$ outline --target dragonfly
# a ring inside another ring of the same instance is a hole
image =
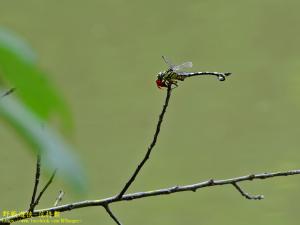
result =
[[[217,77],[219,81],[225,81],[226,77],[230,75],[232,73],[227,72],[223,73],[219,72],[184,72],[183,70],[188,68],[192,68],[193,65],[192,62],[185,62],[179,65],[175,65],[171,63],[169,59],[165,56],[162,56],[162,57],[164,61],[168,66],[168,70],[164,71],[158,73],[156,83],[158,88],[160,88],[160,89],[164,87],[175,86],[174,88],[178,87],[178,81],[184,81],[186,78],[195,76],[210,75],[215,76]]]

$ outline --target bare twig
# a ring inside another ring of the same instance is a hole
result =
[[[102,206],[104,207],[106,211],[110,216],[118,225],[122,225],[122,224],[112,212],[109,207],[108,204]]]
[[[36,194],[39,182],[40,174],[40,161],[41,159],[39,154],[38,153],[37,158],[36,169],[35,180],[33,192],[31,200],[30,206],[28,211],[31,212],[33,211],[36,205],[35,202]]]
[[[56,173],[57,170],[55,169],[51,176],[49,180],[46,184],[42,190],[39,194],[35,201],[34,205],[36,205],[34,206],[38,205],[39,201],[44,193],[52,182]]]
[[[260,200],[264,199],[264,196],[262,195],[251,195],[248,193],[244,191],[243,190],[237,183],[233,182],[232,184],[241,194],[241,195],[250,200]]]
[[[170,84],[167,88],[167,92],[164,105],[163,106],[162,110],[159,116],[158,122],[156,128],[156,130],[154,134],[153,139],[150,145],[149,146],[147,151],[144,157],[137,167],[132,175],[125,185],[121,191],[117,196],[117,199],[119,199],[123,196],[130,186],[134,181],[139,172],[142,168],[149,158],[152,150],[156,143],[160,130],[161,125],[163,121],[164,116],[171,96],[171,93],[172,89]]]
[[[181,186],[177,186],[161,189],[150,191],[133,193],[124,195],[120,198],[116,196],[98,200],[88,200],[82,201],[45,209],[35,210],[32,214],[27,216],[26,218],[37,217],[42,215],[46,215],[50,213],[59,212],[63,212],[86,207],[97,206],[101,206],[108,205],[115,202],[127,201],[154,196],[167,195],[173,194],[178,192],[191,191],[195,191],[202,188],[215,186],[228,185],[232,185],[236,183],[247,181],[251,181],[261,179],[268,179],[278,177],[297,175],[300,174],[300,169],[298,170],[293,170],[281,172],[274,172],[266,173],[254,174],[238,177],[227,179],[219,180],[215,180],[211,179],[203,182],[187,185]],[[0,219],[0,224],[11,222],[19,221],[25,219],[22,213],[16,215]]]
[[[60,201],[62,200],[64,193],[64,191],[62,190],[60,190],[57,198],[54,204],[54,206],[57,206]]]

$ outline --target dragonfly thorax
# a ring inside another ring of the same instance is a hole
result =
[[[165,74],[165,72],[159,72],[157,76],[158,79],[162,80]]]

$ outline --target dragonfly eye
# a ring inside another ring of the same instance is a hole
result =
[[[157,76],[158,79],[162,80],[164,73],[165,72],[159,72]]]
[[[157,87],[160,89],[163,87],[167,87],[167,86],[164,81],[160,80],[162,79],[157,79],[156,82]]]

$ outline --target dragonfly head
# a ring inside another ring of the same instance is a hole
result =
[[[157,86],[160,90],[163,86],[164,88],[164,84],[162,80],[158,79],[157,78],[156,83]]]
[[[157,80],[158,79],[162,80],[165,73],[166,72],[159,72],[157,76]]]
[[[157,78],[156,83],[157,87],[161,89],[163,87],[167,87],[167,86],[164,80],[163,79],[165,73],[163,72],[159,72],[157,76]]]

